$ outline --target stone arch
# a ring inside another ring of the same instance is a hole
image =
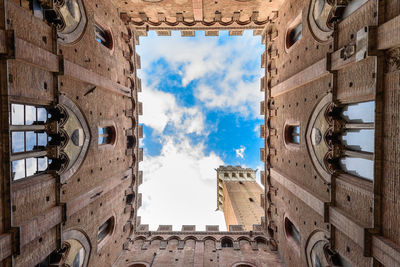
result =
[[[146,237],[144,236],[138,236],[134,238],[134,241],[141,240],[146,240]]]
[[[85,253],[82,266],[84,267],[88,266],[89,258],[91,251],[91,246],[89,238],[87,237],[85,233],[79,230],[74,229],[70,229],[65,231],[64,231],[62,235],[63,242],[68,242],[68,240],[75,240],[81,244],[85,252]]]
[[[312,266],[311,259],[311,251],[314,246],[317,242],[325,240],[328,242],[329,242],[327,238],[329,236],[327,232],[319,230],[316,230],[311,233],[306,242],[306,247],[305,245],[306,251],[306,255],[308,266]]]
[[[306,145],[314,167],[317,172],[327,183],[331,183],[331,175],[324,163],[324,156],[328,153],[329,149],[328,145],[324,139],[324,133],[329,129],[329,125],[325,118],[324,114],[326,109],[332,101],[332,94],[328,94],[315,106],[314,110],[309,119],[307,126],[305,140],[306,138]]]
[[[191,240],[198,241],[198,238],[194,236],[188,236],[183,239],[186,243],[187,240]]]
[[[211,240],[215,242],[216,241],[218,240],[214,237],[212,236],[207,236],[203,238],[202,241],[204,241]]]
[[[237,241],[243,241],[244,240],[249,242],[249,244],[252,240],[248,237],[244,236],[241,236],[237,238]]]
[[[129,263],[128,267],[149,267],[150,265],[146,262],[131,262],[133,263]]]
[[[65,134],[69,136],[68,141],[62,148],[59,152],[64,155],[68,158],[68,162],[65,167],[60,173],[60,177],[61,183],[65,183],[79,168],[83,162],[88,150],[91,136],[88,124],[83,114],[76,104],[71,100],[64,95],[59,95],[59,105],[62,110],[67,113],[67,119],[62,123],[60,127]]]
[[[170,236],[172,237],[168,237],[167,241],[174,240],[174,239],[179,241],[182,239],[178,236]]]
[[[254,238],[254,242],[255,241],[258,243],[263,243],[267,244],[268,241],[267,238],[266,238],[263,236],[258,236]]]
[[[161,236],[156,236],[152,238],[151,237],[150,242],[156,241],[154,240],[157,240],[163,241],[165,239]]]
[[[54,24],[57,31],[58,41],[62,44],[70,44],[78,42],[81,38],[87,26],[87,18],[85,8],[82,0],[73,0],[71,1],[58,1],[54,3],[51,7],[48,4],[42,3],[41,4],[43,8],[49,11],[44,13],[44,17],[49,23]]]
[[[219,240],[221,243],[222,241],[223,240],[228,239],[233,242],[235,241],[232,237],[228,236],[222,236]]]
[[[232,267],[257,267],[256,265],[247,261],[239,261],[241,262],[237,262],[232,265]]]

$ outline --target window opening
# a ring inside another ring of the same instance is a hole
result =
[[[134,194],[132,192],[130,195],[129,193],[126,197],[126,203],[127,205],[132,204],[133,198],[134,198]]]
[[[250,203],[251,202],[254,202],[253,198],[249,198]]]
[[[298,125],[287,125],[286,128],[286,132],[285,136],[286,140],[287,143],[298,144],[300,143],[300,126]]]
[[[99,127],[98,130],[98,144],[102,145],[107,144],[111,144],[114,142],[115,136],[115,132],[114,127],[110,126],[108,127]]]
[[[374,167],[374,163],[373,160],[371,160],[355,157],[346,157],[348,156],[341,158],[340,162],[340,166],[342,169],[348,173],[353,174],[353,175],[365,178],[369,180],[373,180]]]
[[[301,239],[299,231],[295,225],[286,217],[284,222],[285,224],[285,230],[287,238],[294,241],[294,243],[298,246],[300,246],[300,243]]]
[[[286,48],[288,49],[301,39],[302,35],[302,24],[300,21],[297,25],[287,31],[286,42]]]
[[[223,248],[229,247],[233,247],[233,243],[232,240],[231,240],[228,238],[224,238],[223,240],[222,238],[221,245]]]
[[[101,27],[99,25],[95,24],[94,28],[96,41],[109,49],[112,49],[112,39],[111,34],[109,31],[105,30]]]
[[[106,238],[106,236],[110,235],[113,229],[114,225],[114,221],[113,217],[111,218],[110,218],[98,228],[98,233],[97,238],[98,244]]]
[[[342,151],[339,161],[340,168],[344,171],[357,176],[365,178],[369,180],[373,180],[374,166],[374,143],[375,101],[369,101],[338,107],[339,111],[335,116],[344,126],[339,136],[340,147]]]
[[[48,117],[47,111],[44,107],[21,104],[11,104],[11,116],[10,120],[11,142],[11,162],[13,180],[19,179],[34,175],[47,170],[48,162],[46,148],[49,138],[45,130],[45,123]]]

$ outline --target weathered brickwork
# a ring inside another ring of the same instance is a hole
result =
[[[0,260],[2,266],[73,265],[77,261],[79,266],[258,266],[400,266],[400,177],[399,172],[400,6],[400,0],[305,1],[279,0],[188,1],[164,0],[74,0],[64,1],[42,0],[0,0],[0,148],[0,192]],[[136,215],[142,200],[138,187],[144,179],[137,163],[143,159],[143,150],[138,145],[144,129],[138,125],[138,115],[142,114],[143,106],[136,100],[142,85],[135,72],[142,65],[134,46],[152,30],[163,36],[171,36],[171,30],[180,30],[183,36],[194,36],[196,30],[204,30],[207,36],[217,36],[219,30],[229,30],[231,35],[241,35],[244,29],[251,29],[255,35],[261,35],[265,49],[259,65],[266,70],[260,84],[265,96],[261,101],[260,112],[265,118],[260,135],[265,141],[259,153],[265,169],[261,172],[262,189],[252,180],[217,180],[217,207],[224,211],[229,232],[220,232],[218,226],[207,226],[203,232],[190,225],[183,226],[182,231],[174,232],[171,226],[161,224],[158,231],[150,231]],[[363,131],[373,132],[373,151],[345,142],[346,134],[359,134]],[[16,150],[13,139],[18,134],[45,135],[44,143],[29,149],[23,140],[23,152]],[[369,162],[363,169],[373,169],[371,176],[351,169],[344,158],[355,158]],[[356,108],[359,103],[370,105],[350,119],[345,113],[349,109]],[[374,119],[363,120],[358,117],[370,113]],[[42,161],[49,163],[42,169]]]

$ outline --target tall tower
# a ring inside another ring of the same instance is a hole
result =
[[[228,230],[230,225],[243,225],[245,230],[253,230],[253,224],[260,224],[262,215],[264,217],[264,212],[260,204],[260,195],[264,192],[256,181],[256,170],[248,168],[243,168],[239,166],[220,166],[217,170],[217,209],[223,211],[227,228]]]

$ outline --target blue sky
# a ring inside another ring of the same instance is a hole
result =
[[[150,229],[156,229],[158,224],[172,224],[175,230],[180,230],[181,224],[196,224],[199,231],[207,224],[219,224],[221,230],[225,229],[223,214],[215,211],[216,205],[216,173],[214,169],[221,165],[240,165],[261,170],[262,166],[259,157],[259,149],[264,145],[259,135],[259,125],[263,124],[262,118],[259,114],[259,104],[263,96],[260,90],[260,80],[263,70],[260,66],[260,57],[263,52],[260,36],[253,36],[252,31],[247,31],[241,36],[229,36],[227,31],[220,31],[220,37],[205,37],[203,31],[196,31],[196,37],[180,37],[180,32],[172,32],[172,37],[158,37],[155,32],[149,32],[148,36],[140,39],[140,44],[136,49],[141,58],[142,68],[138,73],[143,85],[142,93],[138,96],[144,107],[144,115],[139,118],[139,123],[144,124],[144,137],[141,141],[145,157],[139,168],[143,171],[144,184],[138,189],[143,195],[143,205],[139,212],[143,224],[150,224]]]

